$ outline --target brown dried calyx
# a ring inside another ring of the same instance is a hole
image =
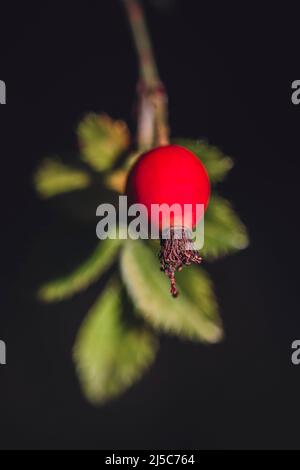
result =
[[[161,270],[169,277],[171,285],[170,290],[173,297],[177,297],[179,293],[176,286],[175,272],[182,270],[183,266],[187,266],[193,263],[200,264],[202,260],[198,251],[194,247],[192,240],[192,234],[190,230],[183,227],[172,227],[163,233],[161,240],[161,247],[159,255],[161,266]]]

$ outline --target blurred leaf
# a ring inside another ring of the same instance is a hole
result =
[[[197,155],[200,158],[206,169],[210,178],[211,182],[215,183],[223,180],[226,176],[228,172],[233,166],[233,162],[231,158],[223,154],[218,148],[214,146],[210,146],[206,141],[185,139],[176,139],[176,143],[183,146],[187,148]]]
[[[59,301],[69,297],[83,290],[98,279],[111,265],[115,259],[119,248],[123,241],[119,239],[108,239],[101,241],[92,255],[73,272],[66,276],[52,281],[41,287],[38,293],[39,299],[45,302]]]
[[[128,170],[122,169],[118,169],[113,172],[109,173],[106,177],[104,181],[106,187],[121,194],[123,194],[125,191],[126,184],[128,175]]]
[[[103,171],[111,168],[121,153],[125,151],[128,147],[130,138],[128,129],[126,123],[122,121],[115,121],[106,115],[88,114],[81,122],[78,127],[78,132],[77,132],[83,160],[91,166],[95,171]]]
[[[126,159],[123,166],[107,174],[104,179],[104,182],[107,188],[122,194],[125,192],[126,185],[128,174],[131,168],[140,156],[140,152],[132,152]]]
[[[177,283],[181,293],[182,292],[190,298],[197,306],[202,315],[206,317],[221,327],[221,320],[218,313],[219,309],[216,297],[215,295],[213,283],[208,274],[203,268],[199,268],[199,266],[192,265],[187,267],[187,268],[176,274]]]
[[[34,176],[34,182],[37,192],[44,198],[49,198],[59,194],[67,192],[85,188],[90,185],[90,177],[86,172],[64,164],[57,158],[46,158],[37,170]]]
[[[157,343],[155,338],[148,330],[141,326],[126,324],[121,317],[122,310],[120,286],[116,285],[109,285],[104,291],[94,305],[82,325],[78,334],[74,348],[74,359],[83,391],[89,401],[95,404],[100,404],[115,397],[132,385],[153,362],[157,348]]]
[[[249,242],[246,228],[227,200],[217,196],[212,196],[210,200],[208,208],[205,214],[204,225],[204,246],[200,253],[207,258],[217,258],[238,250],[240,250],[247,247]]]
[[[211,285],[201,273],[193,279],[189,290],[182,289],[178,298],[174,299],[170,294],[169,280],[159,269],[159,261],[148,246],[140,241],[128,240],[123,248],[121,256],[121,269],[123,280],[139,314],[143,316],[154,328],[195,340],[214,343],[220,340],[222,336],[222,330],[217,312],[217,306],[212,293]],[[197,288],[201,293],[202,301],[197,293]],[[189,268],[183,271],[183,276]]]

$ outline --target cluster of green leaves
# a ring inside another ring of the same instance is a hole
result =
[[[165,333],[195,341],[214,343],[222,338],[223,330],[212,282],[202,267],[191,266],[178,273],[177,278],[181,294],[176,300],[170,296],[168,280],[160,271],[155,245],[142,241],[106,239],[100,242],[96,249],[85,262],[69,275],[52,281],[40,287],[37,297],[44,302],[52,302],[66,299],[78,293],[97,281],[112,265],[116,266],[111,279],[87,314],[75,341],[73,355],[83,393],[91,403],[100,404],[117,396],[133,384],[152,363],[158,349],[158,333]],[[101,183],[112,196],[118,191],[122,192],[128,171],[136,155],[129,154],[126,163],[118,166],[119,157],[129,150],[129,133],[125,123],[111,120],[107,115],[88,114],[78,126],[78,135],[81,162],[87,164],[87,169],[68,166],[57,159],[47,158],[36,172],[34,179],[36,190],[45,199],[69,191],[82,191],[93,183],[93,174],[101,177]],[[205,242],[202,252],[205,259],[216,259],[246,247],[248,242],[246,229],[228,201],[215,194],[215,184],[223,180],[232,166],[232,160],[217,149],[202,141],[181,140],[175,142],[192,150],[204,163],[213,186],[213,192],[205,218]],[[96,208],[100,201],[95,201]]]

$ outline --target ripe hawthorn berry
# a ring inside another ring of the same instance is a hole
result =
[[[130,171],[127,182],[126,191],[130,204],[138,203],[146,206],[150,224],[156,224],[160,234],[161,248],[159,255],[162,270],[169,277],[171,284],[171,293],[175,298],[178,294],[175,278],[175,272],[181,270],[183,266],[201,262],[201,258],[197,250],[195,250],[191,240],[191,231],[199,221],[199,213],[196,209],[196,204],[203,204],[206,210],[208,204],[210,192],[210,185],[208,175],[201,161],[189,150],[178,145],[169,145],[153,149],[141,155]],[[170,217],[164,218],[159,213],[159,218],[153,218],[153,213],[151,209],[153,204],[159,205],[166,204],[170,207],[175,204],[179,205],[184,216],[179,218],[177,212],[170,211]],[[188,206],[190,213],[186,213]]]

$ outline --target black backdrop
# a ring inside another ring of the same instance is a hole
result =
[[[291,341],[300,338],[300,316],[298,296],[298,202],[300,143],[299,132],[300,108],[291,104],[291,81],[300,78],[298,45],[300,38],[297,14],[287,2],[279,7],[255,3],[217,4],[198,1],[173,1],[171,9],[157,8],[149,1],[146,5],[160,70],[170,96],[170,117],[173,136],[204,137],[236,158],[236,166],[221,192],[232,200],[250,230],[251,246],[243,252],[208,266],[216,284],[226,331],[226,340],[218,346],[206,347],[163,337],[158,360],[147,375],[120,399],[103,408],[93,409],[82,398],[74,372],[70,352],[76,331],[88,307],[97,295],[99,286],[92,287],[86,294],[56,307],[40,307],[33,302],[33,287],[52,272],[57,274],[63,263],[66,271],[88,252],[94,241],[94,225],[83,228],[76,220],[67,224],[63,214],[37,200],[31,186],[31,175],[40,157],[48,153],[67,153],[75,143],[74,127],[86,110],[104,111],[133,123],[132,105],[134,98],[137,68],[129,32],[119,0],[99,0],[64,4],[53,1],[1,4],[0,78],[7,83],[7,105],[0,108],[1,202],[1,291],[0,338],[7,343],[8,365],[0,368],[0,448],[160,449],[299,448],[300,393],[300,368],[291,364]]]

